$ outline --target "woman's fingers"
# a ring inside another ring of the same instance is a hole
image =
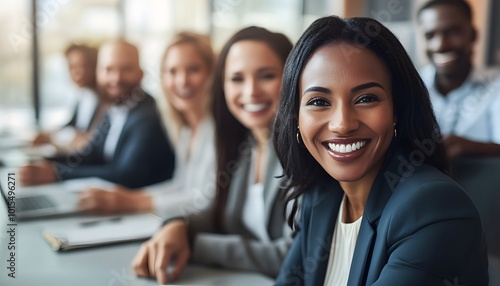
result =
[[[141,276],[146,276],[146,277],[150,276],[148,265],[149,254],[148,249],[146,242],[140,247],[139,251],[134,258],[131,265],[133,270],[136,275]]]
[[[180,275],[181,275],[189,260],[190,254],[190,253],[189,249],[187,249],[183,251],[179,253],[179,254],[176,258],[176,262],[173,270],[170,276],[172,281],[178,279]]]
[[[167,270],[172,254],[172,250],[168,247],[159,247],[161,248],[157,249],[158,253],[155,263],[155,275],[159,284],[163,285],[168,283]]]

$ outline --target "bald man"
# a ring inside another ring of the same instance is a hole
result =
[[[120,105],[129,99],[134,88],[139,86],[143,76],[143,72],[140,67],[139,62],[139,53],[136,47],[127,42],[120,40],[106,43],[102,47],[98,57],[97,74],[97,79],[98,87],[104,98],[113,104]]]
[[[97,67],[97,79],[98,89],[102,97],[109,105],[107,112],[90,140],[87,146],[77,152],[65,154],[31,165],[23,167],[20,171],[20,179],[22,184],[29,185],[54,182],[60,180],[89,177],[98,177],[131,188],[139,188],[169,179],[172,175],[174,167],[174,153],[168,140],[161,123],[154,99],[143,91],[140,85],[143,75],[139,62],[139,52],[135,46],[122,40],[116,40],[104,44],[99,51]]]

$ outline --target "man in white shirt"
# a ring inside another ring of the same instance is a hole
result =
[[[472,23],[472,13],[469,4],[462,0],[431,0],[422,6],[418,13],[418,22],[421,30],[425,37],[426,52],[431,64],[421,69],[421,75],[429,90],[432,105],[445,140],[445,146],[449,156],[453,158],[463,155],[500,155],[500,96],[498,92],[500,85],[499,79],[486,74],[481,74],[473,69],[472,61],[473,45],[477,37],[477,32]]]
[[[53,182],[59,180],[88,177],[98,177],[131,188],[139,188],[169,179],[172,175],[175,163],[173,150],[164,132],[154,99],[143,91],[140,86],[143,75],[139,65],[139,54],[136,47],[124,41],[119,40],[109,42],[103,45],[98,55],[97,74],[98,87],[103,100],[107,101],[110,106],[96,131],[85,147],[76,152],[64,154],[36,164],[23,167],[20,172],[20,180],[23,184],[28,185]]]
[[[78,102],[74,112],[69,122],[64,126],[58,130],[50,132],[41,132],[36,135],[32,143],[34,145],[40,145],[51,144],[58,149],[59,152],[65,152],[78,149],[86,145],[92,130],[95,128],[106,108],[102,103],[97,92],[96,72],[98,49],[84,45],[71,44],[66,50],[65,54],[71,78],[75,86],[73,93],[77,94]]]

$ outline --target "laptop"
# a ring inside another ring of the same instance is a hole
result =
[[[116,185],[98,178],[93,178],[77,179],[61,182],[36,186],[21,186],[16,176],[15,196],[16,220],[23,220],[37,218],[75,214],[80,212],[78,205],[78,193],[89,188],[98,188],[111,189]],[[9,190],[8,185],[8,173],[3,170],[0,173],[0,188],[3,197],[8,206],[10,201],[8,197]]]

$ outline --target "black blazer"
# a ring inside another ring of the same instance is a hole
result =
[[[410,152],[403,152],[399,150],[388,156],[373,185],[366,203],[351,266],[347,285],[389,285],[393,286],[450,285],[488,285],[488,265],[485,240],[479,215],[474,205],[458,184],[435,168],[414,160],[412,165]],[[303,207],[301,217],[301,228],[277,278],[276,285],[324,285],[334,228],[342,198],[344,194],[337,181],[330,179],[303,194]]]
[[[62,180],[95,176],[131,188],[138,188],[166,180],[171,178],[175,164],[175,157],[172,147],[167,138],[158,113],[154,99],[150,96],[143,92],[135,92],[130,102],[131,108],[118,140],[113,159],[108,162],[104,156],[104,143],[106,138],[98,131],[86,146],[77,152],[59,155],[54,158],[49,158],[53,163],[58,179]]]

